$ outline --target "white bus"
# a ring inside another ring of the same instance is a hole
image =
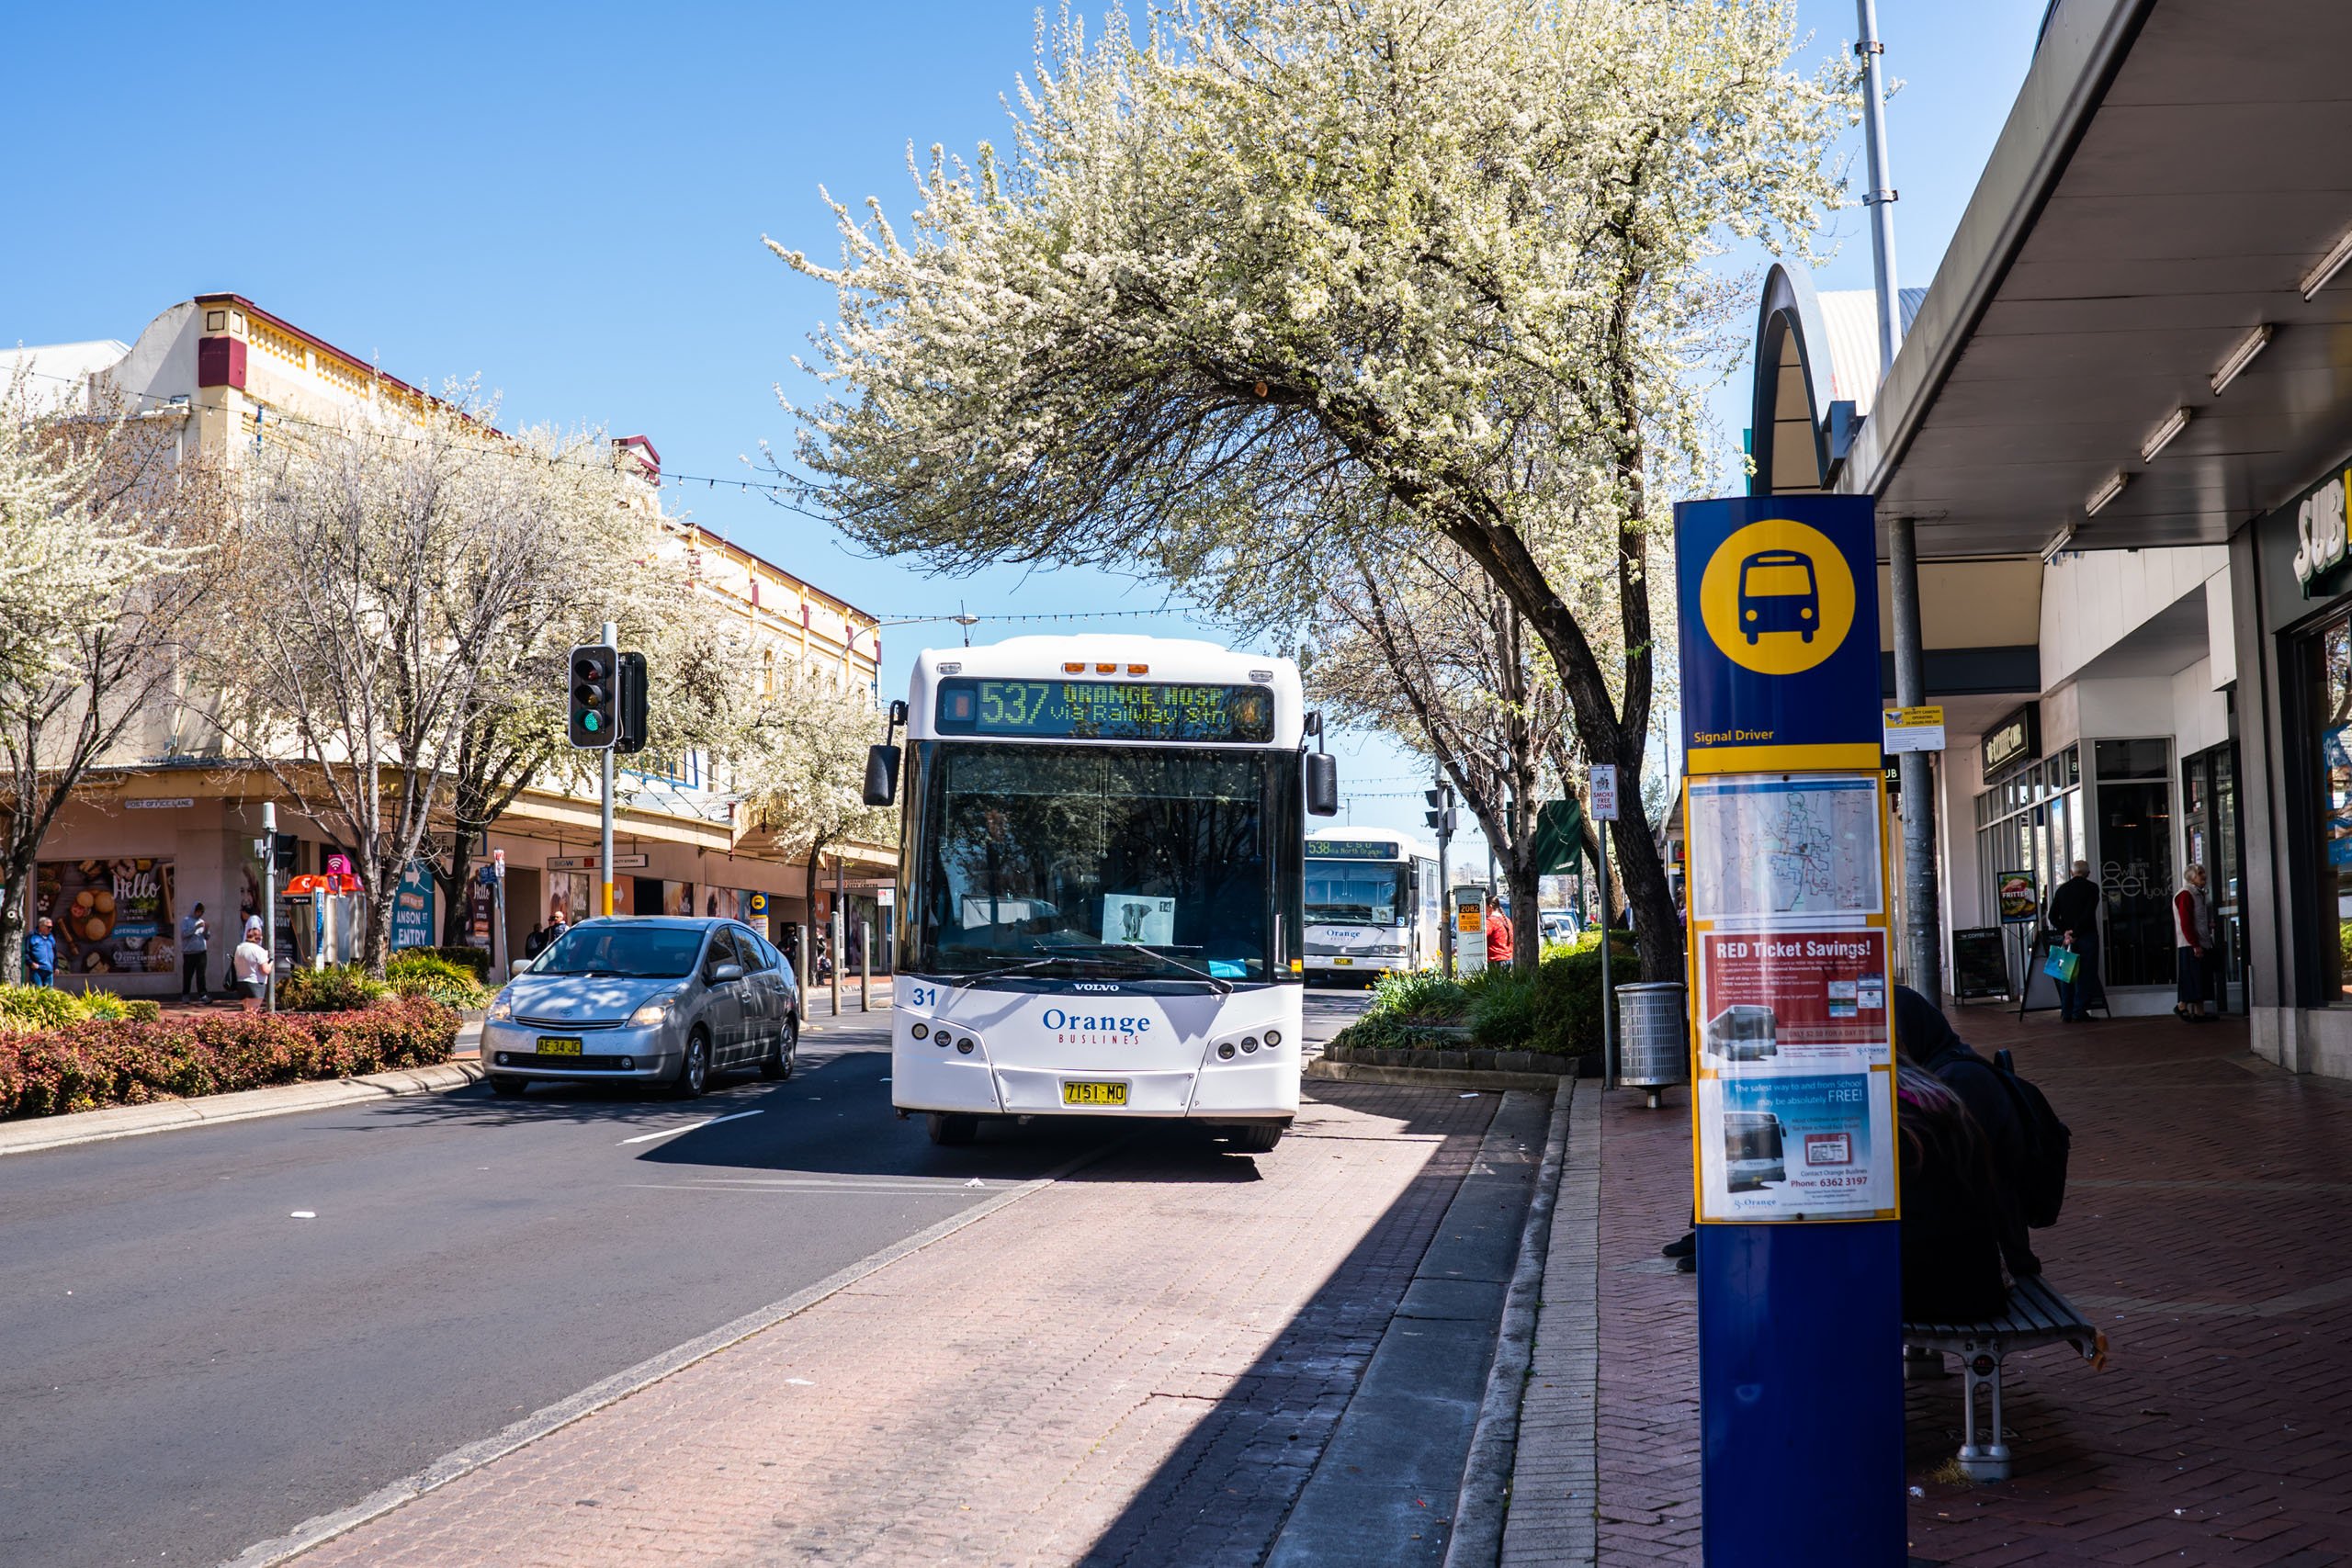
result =
[[[1392,829],[1319,828],[1306,834],[1304,895],[1305,961],[1310,984],[1374,980],[1382,971],[1414,971],[1442,964],[1444,931],[1444,903],[1434,850]]]
[[[1033,637],[919,654],[906,706],[907,751],[876,748],[866,798],[903,800],[892,1090],[901,1114],[924,1113],[934,1143],[967,1142],[986,1118],[1115,1116],[1179,1119],[1227,1129],[1240,1148],[1271,1150],[1295,1117],[1299,1100],[1303,937],[1301,876],[1306,812],[1337,810],[1333,759],[1305,748],[1313,730],[1294,664],[1196,641],[1122,636]]]

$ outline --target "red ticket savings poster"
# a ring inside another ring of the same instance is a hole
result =
[[[1849,1066],[1884,1061],[1889,1031],[1886,935],[1881,929],[1767,933],[1702,933],[1700,954],[1702,1052],[1717,1070],[1743,1068]]]

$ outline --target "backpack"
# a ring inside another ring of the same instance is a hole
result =
[[[2025,1138],[2026,1160],[2018,1195],[2024,1219],[2030,1227],[2044,1228],[2055,1224],[2063,1205],[2072,1134],[2040,1089],[2015,1071],[2012,1054],[2005,1048],[1996,1053],[1992,1066],[2017,1110]]]

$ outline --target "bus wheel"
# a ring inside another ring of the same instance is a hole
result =
[[[1232,1129],[1230,1134],[1231,1145],[1238,1153],[1260,1154],[1272,1151],[1282,1139],[1285,1129],[1278,1123],[1249,1124]]]
[[[968,1145],[977,1137],[978,1122],[977,1117],[968,1115],[953,1115],[933,1112],[927,1114],[927,1130],[930,1142],[936,1145],[948,1146]]]

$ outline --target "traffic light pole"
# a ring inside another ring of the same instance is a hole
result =
[[[608,745],[601,750],[600,830],[599,873],[601,881],[600,910],[604,918],[614,916],[614,818],[615,767],[612,747]],[[605,645],[617,647],[617,629],[616,622],[606,621],[603,626],[602,637]]]

